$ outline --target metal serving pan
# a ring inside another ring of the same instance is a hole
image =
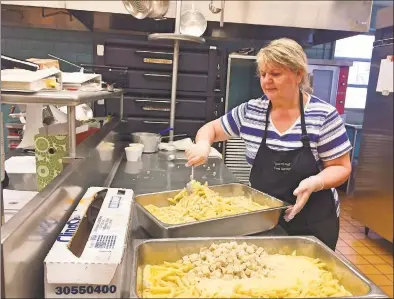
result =
[[[141,266],[148,264],[159,264],[165,261],[171,262],[175,262],[185,255],[194,253],[198,253],[201,248],[209,246],[214,243],[220,243],[232,241],[245,242],[264,248],[270,254],[278,253],[283,254],[291,254],[295,249],[298,255],[303,255],[320,259],[326,264],[328,268],[344,287],[354,295],[346,298],[390,298],[366,277],[358,271],[356,267],[347,261],[340,257],[319,240],[311,236],[298,236],[294,237],[286,236],[278,236],[276,237],[260,237],[194,238],[167,239],[147,240],[137,240],[133,245],[134,252],[131,288],[132,295],[138,298],[142,298],[142,283]]]
[[[286,208],[288,205],[282,201],[245,185],[234,183],[208,187],[212,190],[224,196],[235,196],[244,195],[253,199],[255,202],[269,206],[270,208],[263,210],[207,220],[175,225],[165,224],[159,220],[143,207],[150,204],[161,207],[171,205],[167,198],[172,198],[182,190],[148,194],[137,196],[135,200],[138,220],[142,226],[152,238],[158,238],[202,237],[218,237],[235,236],[256,234],[273,228],[277,225],[282,209]]]

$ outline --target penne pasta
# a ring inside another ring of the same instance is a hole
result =
[[[202,248],[199,253],[186,256],[176,262],[165,262],[159,265],[146,265],[143,269],[143,298],[313,298],[321,298],[351,296],[352,294],[328,271],[325,263],[320,260],[304,256],[297,256],[295,251],[289,255],[277,254],[270,255],[261,248],[246,243],[228,242],[229,243],[213,244],[209,247]]]
[[[250,212],[270,208],[267,206],[261,205],[244,196],[223,197],[209,189],[207,184],[203,185],[198,182],[194,181],[192,183],[194,193],[190,194],[184,189],[173,198],[167,199],[171,204],[170,206],[162,207],[158,207],[154,205],[146,205],[145,208],[147,210],[158,219],[163,222],[169,224],[178,224],[204,220]]]

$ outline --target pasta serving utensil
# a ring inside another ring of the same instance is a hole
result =
[[[193,187],[192,182],[194,179],[194,166],[192,166],[191,170],[190,181],[188,184],[187,182],[186,189],[189,194],[193,193]]]

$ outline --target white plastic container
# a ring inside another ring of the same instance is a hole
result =
[[[101,161],[108,161],[112,160],[114,149],[114,145],[110,143],[101,143],[97,148],[100,158]]]
[[[136,143],[132,143],[128,145],[130,146],[125,148],[125,149],[127,161],[131,161],[133,162],[137,161],[141,158],[144,147],[144,145],[142,144]]]

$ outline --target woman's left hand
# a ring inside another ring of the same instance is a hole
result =
[[[311,194],[318,191],[322,190],[324,187],[324,183],[323,179],[319,176],[315,175],[301,181],[298,187],[294,190],[293,195],[297,196],[296,203],[288,208],[285,212],[284,219],[288,222],[290,221],[300,212],[307,202]]]

